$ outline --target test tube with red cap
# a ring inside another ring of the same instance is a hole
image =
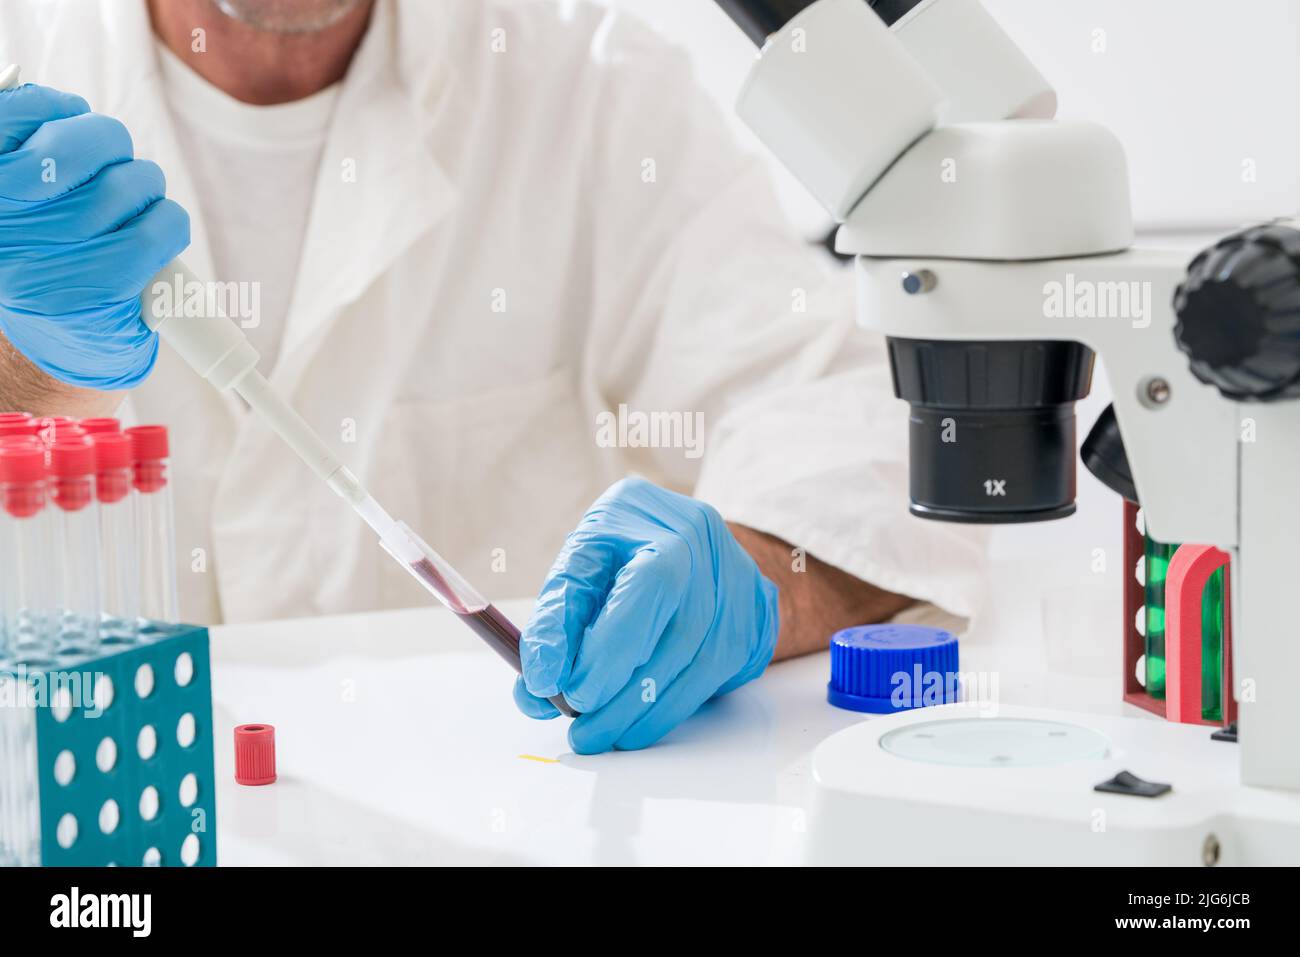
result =
[[[83,439],[56,441],[49,449],[47,471],[56,583],[56,604],[60,612],[58,627],[58,651],[67,654],[86,654],[98,649],[100,612],[99,585],[99,521],[95,499],[95,459],[93,447]]]
[[[139,613],[139,590],[140,572],[138,564],[135,507],[132,499],[133,475],[132,441],[129,436],[115,431],[91,432],[89,439],[95,455],[95,496],[98,504],[99,522],[101,613],[100,626],[101,642],[106,644],[129,642],[135,638]]]
[[[145,425],[126,429],[132,443],[132,451],[140,583],[140,618],[149,621],[174,622],[178,619],[174,516],[170,484],[168,431],[165,426]]]
[[[0,592],[3,596],[4,624],[0,656],[18,664],[53,665],[57,645],[52,624],[52,558],[45,469],[45,450],[34,442],[0,442],[0,520],[4,526],[0,532]]]

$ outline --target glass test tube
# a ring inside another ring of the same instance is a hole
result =
[[[0,441],[13,436],[26,436],[32,418],[30,414],[25,412],[2,412],[0,416]],[[0,589],[0,660],[4,660],[7,644],[3,589]],[[6,574],[6,567],[3,563],[5,559],[4,549],[0,549],[0,578]]]
[[[51,621],[52,596],[50,588],[52,565],[49,517],[46,504],[45,452],[33,442],[6,441],[0,443],[0,520],[5,524],[0,533],[0,566],[5,571],[0,580],[5,620],[3,656],[17,665],[46,666],[54,664],[56,642]]]
[[[101,609],[100,631],[102,644],[129,643],[135,639],[139,614],[139,593],[140,571],[137,547],[135,506],[131,494],[133,483],[132,443],[129,436],[113,431],[91,432],[90,440],[95,456],[95,492],[99,513],[99,526]]]
[[[99,521],[94,492],[95,466],[94,448],[83,439],[57,441],[49,448],[48,471],[48,490],[53,538],[58,625],[58,651],[63,654],[89,654],[99,647],[100,602],[99,595]]]
[[[147,622],[177,622],[178,616],[174,518],[170,484],[168,431],[164,426],[150,425],[131,428],[125,431],[132,443],[133,474],[140,581],[140,597],[139,612],[142,630],[147,628]]]

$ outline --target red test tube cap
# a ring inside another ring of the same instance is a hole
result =
[[[45,459],[44,450],[34,444],[0,444],[0,483],[32,483],[42,481],[44,477]]]
[[[73,478],[93,475],[95,471],[95,458],[94,447],[89,443],[81,439],[68,441],[61,439],[51,446],[49,452],[49,474],[62,478]]]
[[[146,425],[129,428],[125,433],[131,439],[134,474],[134,486],[140,492],[148,494],[157,493],[168,485],[167,468],[165,462],[169,456],[168,428],[160,425]]]
[[[0,505],[10,516],[23,519],[30,518],[41,512],[44,506],[44,466],[45,452],[40,446],[32,444],[24,445],[7,444],[0,446],[0,490]]]
[[[37,436],[39,429],[39,421],[27,418],[0,421],[0,436],[18,435],[31,436]]]
[[[169,457],[168,429],[164,426],[158,425],[145,425],[128,428],[125,432],[131,439],[133,446],[133,454],[135,461],[146,461],[164,459]]]
[[[132,442],[128,436],[115,432],[91,433],[88,438],[94,454],[96,477],[96,496],[100,502],[110,504],[122,501],[129,493],[131,488]]]
[[[77,424],[86,434],[117,433],[121,431],[119,419],[108,417],[92,417],[79,420]]]
[[[94,448],[84,438],[72,441],[60,440],[50,447],[47,468],[50,478],[50,498],[52,503],[64,511],[78,511],[88,506],[93,498],[93,477],[95,470]]]
[[[42,429],[41,434],[48,446],[61,443],[85,441],[86,433],[78,426],[70,424],[61,424]]]
[[[275,734],[273,726],[266,724],[246,724],[234,728],[235,762],[235,777],[238,784],[249,786],[267,785],[276,782]]]
[[[91,433],[89,441],[94,453],[96,471],[130,468],[133,460],[133,444],[129,436],[114,432]]]
[[[0,423],[27,422],[32,419],[31,413],[21,412],[4,412],[0,414]]]

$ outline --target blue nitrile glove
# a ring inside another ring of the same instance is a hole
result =
[[[615,483],[588,511],[557,557],[521,638],[522,676],[515,685],[515,701],[524,713],[535,718],[554,718],[559,712],[545,698],[561,693],[582,714],[569,728],[570,743],[576,753],[638,749],[654,743],[711,698],[732,690],[760,675],[773,656],[778,632],[777,592],[711,506],[634,478]]]
[[[133,159],[133,141],[119,121],[91,112],[81,97],[30,84],[0,94],[0,330],[19,351],[47,374],[72,385],[107,390],[133,387],[147,376],[157,356],[157,336],[142,322],[140,295],[153,276],[189,245],[189,219],[183,208],[164,198],[164,176],[156,164]]]

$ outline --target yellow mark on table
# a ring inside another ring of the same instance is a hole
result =
[[[542,763],[555,764],[561,763],[558,759],[548,758],[530,754],[519,754],[518,758]]]

